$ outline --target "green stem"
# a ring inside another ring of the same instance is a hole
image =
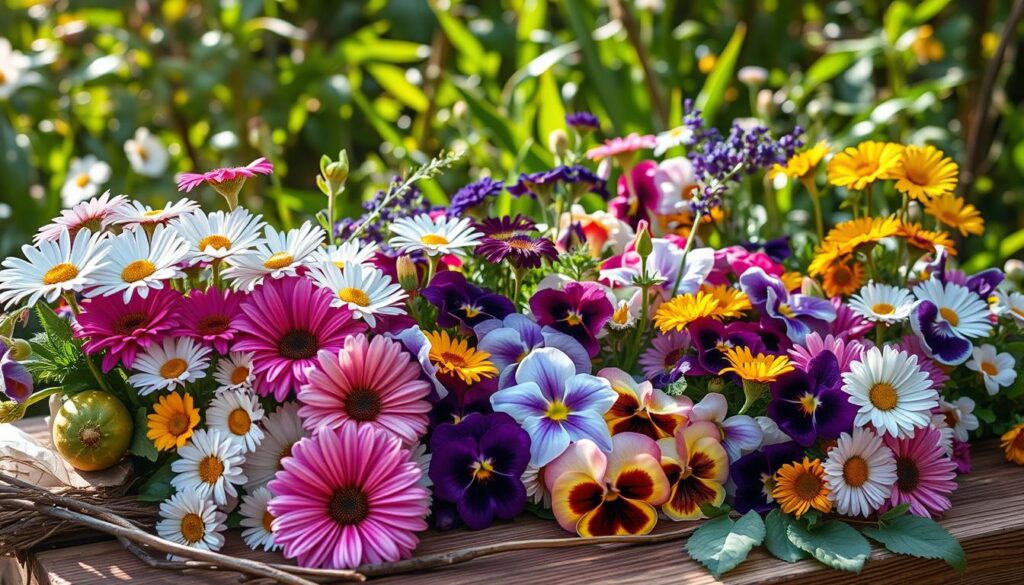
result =
[[[883,347],[885,328],[886,326],[882,323],[875,323],[876,341],[876,345],[879,349]]]
[[[216,259],[212,261],[212,284],[216,290],[221,290],[222,286],[221,273],[221,259]]]
[[[815,216],[816,229],[819,242],[824,239],[824,227],[821,204],[818,189],[812,176],[802,181],[809,192],[811,196],[812,204]]]
[[[110,389],[107,385],[103,377],[90,357],[90,356],[83,353],[84,360],[100,387],[105,391],[110,393]],[[63,294],[76,318],[81,314],[81,309],[75,297],[73,292],[69,291]]]
[[[702,212],[698,211],[695,215],[693,224],[689,233],[687,239],[681,258],[675,281],[670,291],[671,296],[675,296],[684,272],[685,260],[694,243],[697,231],[703,218]]]
[[[63,391],[63,386],[55,386],[32,394],[22,405],[26,408],[45,399],[46,399],[53,395]]]
[[[423,286],[424,288],[429,285],[433,278],[435,274],[437,266],[440,262],[440,258],[439,254],[434,256],[428,256],[428,268]]]

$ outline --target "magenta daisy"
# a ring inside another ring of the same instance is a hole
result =
[[[273,166],[265,157],[261,157],[243,167],[232,167],[220,168],[204,173],[182,173],[178,178],[178,191],[190,192],[196,187],[204,183],[208,183],[229,202],[229,209],[234,209],[237,204],[238,193],[247,178],[253,177],[259,174],[268,175],[273,172]]]
[[[373,426],[399,438],[406,446],[415,443],[426,432],[431,405],[426,399],[431,392],[431,385],[420,378],[421,370],[419,366],[398,342],[379,336],[369,342],[364,334],[347,337],[341,352],[321,351],[318,355],[319,367],[311,368],[307,375],[308,381],[300,390],[297,397],[303,405],[299,412],[307,429],[313,430],[324,426],[332,428],[347,426]]]
[[[941,444],[942,432],[934,427],[916,430],[914,437],[898,439],[887,435],[883,437],[886,445],[894,454],[896,461],[896,481],[892,488],[889,504],[894,506],[906,503],[910,504],[910,512],[917,515],[927,517],[940,514],[951,507],[949,496],[956,488],[956,463],[952,461]]]
[[[635,133],[631,133],[624,137],[618,137],[607,140],[600,146],[594,147],[587,151],[586,155],[589,159],[597,161],[609,157],[615,157],[626,154],[631,154],[639,150],[655,148],[658,139],[653,135],[642,135]]]
[[[299,566],[339,569],[354,568],[362,564],[388,562],[410,557],[418,542],[416,532],[427,529],[429,491],[418,485],[422,471],[399,440],[371,426],[348,425],[335,429],[323,427],[312,437],[300,440],[292,449],[291,456],[282,460],[283,469],[267,486],[274,496],[268,504],[275,543],[283,545],[285,557],[297,559]]]
[[[365,329],[363,321],[353,319],[351,310],[331,307],[333,296],[329,291],[318,287],[309,279],[290,277],[269,281],[256,288],[241,305],[242,315],[237,324],[238,333],[234,351],[250,351],[254,357],[253,373],[257,378],[256,389],[262,395],[273,394],[277,400],[283,400],[301,385],[307,382],[306,368],[316,365],[316,354],[321,350],[336,352],[343,348],[345,338]]]
[[[75,323],[75,336],[86,340],[83,346],[85,353],[92,355],[107,349],[102,362],[102,370],[107,373],[116,366],[119,360],[125,367],[131,368],[137,354],[155,343],[159,343],[179,325],[181,294],[171,289],[155,289],[144,299],[136,295],[127,304],[118,296],[92,298],[82,302],[82,311]]]
[[[850,362],[860,359],[865,349],[864,344],[857,340],[843,338],[828,334],[824,339],[816,332],[811,332],[805,339],[803,345],[795,345],[789,352],[793,365],[806,372],[811,359],[823,352],[830,352],[836,357],[840,372],[848,372]]]
[[[690,346],[690,335],[684,331],[678,332],[674,331],[667,334],[661,334],[654,337],[651,341],[651,347],[645,350],[640,357],[639,363],[646,378],[650,379],[662,374],[668,373],[675,369],[680,359]]]
[[[123,195],[111,196],[109,190],[101,196],[79,203],[69,209],[64,210],[48,224],[40,228],[38,233],[33,237],[33,242],[37,244],[42,241],[58,241],[62,232],[65,227],[72,238],[83,228],[88,229],[94,233],[101,233],[114,223],[114,213],[126,204],[127,198]]]
[[[831,333],[836,337],[846,339],[860,339],[864,337],[867,332],[871,331],[874,327],[874,323],[865,319],[850,308],[847,304],[843,303],[841,297],[836,296],[831,301],[836,311],[835,320],[830,322]]]
[[[241,314],[241,303],[244,298],[243,294],[227,290],[221,291],[212,288],[206,291],[194,291],[183,300],[179,327],[173,333],[191,337],[214,349],[222,355],[228,352],[230,344],[237,334],[238,329],[237,325]]]

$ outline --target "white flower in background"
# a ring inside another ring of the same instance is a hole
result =
[[[108,296],[121,292],[126,304],[136,292],[142,298],[146,298],[150,289],[163,289],[167,280],[183,276],[178,266],[188,252],[188,245],[171,230],[159,224],[153,233],[151,241],[145,230],[129,230],[105,241],[108,251],[105,264],[93,276],[94,287],[87,291],[86,296]]]
[[[826,482],[830,488],[829,499],[835,503],[838,512],[845,515],[866,517],[878,510],[888,498],[897,479],[897,464],[892,452],[883,442],[881,438],[868,428],[856,427],[852,434],[842,433],[835,448],[830,450],[823,466]]]
[[[656,137],[656,144],[653,152],[654,156],[659,157],[671,148],[688,144],[693,140],[694,136],[692,130],[686,126],[679,126],[660,133]]]
[[[332,264],[322,264],[311,269],[310,276],[317,285],[331,291],[333,296],[332,306],[349,308],[353,312],[355,317],[363,319],[370,328],[377,326],[375,315],[405,315],[405,309],[397,305],[408,296],[400,285],[394,282],[378,268],[364,266],[358,263],[348,263],[343,270]]]
[[[82,229],[88,229],[95,233],[102,233],[105,237],[107,228],[114,224],[115,214],[127,205],[127,197],[123,195],[112,196],[107,190],[102,196],[79,203],[69,209],[62,210],[60,215],[39,229],[33,240],[37,244],[42,241],[57,241],[63,232],[68,231],[73,238]]]
[[[363,242],[357,239],[340,245],[330,245],[325,248],[319,248],[313,254],[314,262],[318,264],[323,263],[330,263],[342,270],[348,263],[369,264],[380,247],[374,242]]]
[[[939,431],[939,439],[938,443],[944,451],[947,457],[952,457],[953,451],[954,429],[948,423],[943,414],[932,414],[931,419],[931,427]]]
[[[242,255],[253,253],[251,248],[260,241],[259,232],[263,225],[261,215],[254,216],[244,209],[239,207],[230,212],[218,211],[207,214],[200,210],[181,215],[171,221],[171,226],[189,243],[190,249],[188,257],[189,263],[193,265],[205,261],[221,260],[232,257],[232,262]]]
[[[246,483],[246,478],[241,469],[244,459],[239,445],[218,431],[201,429],[195,432],[189,442],[178,450],[179,459],[172,463],[172,471],[177,474],[171,479],[171,485],[181,492],[194,491],[202,497],[211,499],[218,505],[225,505],[230,497],[237,497],[236,485]]]
[[[136,173],[148,177],[159,177],[166,171],[169,161],[169,153],[160,139],[146,128],[142,127],[136,130],[133,138],[126,141],[124,145],[124,151],[132,168]]]
[[[112,172],[111,167],[105,162],[99,160],[93,155],[87,155],[80,159],[73,159],[64,182],[61,192],[63,207],[71,207],[80,202],[89,199],[98,195],[102,186],[110,179]]]
[[[273,517],[268,510],[267,504],[273,496],[266,487],[259,487],[249,494],[243,497],[239,509],[241,517],[240,523],[243,528],[242,537],[245,543],[253,550],[257,550],[261,548],[266,551],[280,549],[281,545],[275,544],[272,527]]]
[[[609,329],[620,330],[631,328],[635,325],[642,311],[642,290],[638,287],[631,286],[617,289],[606,289],[606,293],[610,301],[615,308],[611,318],[607,323]]]
[[[126,229],[134,228],[140,226],[144,227],[162,224],[166,224],[171,220],[185,214],[200,210],[198,203],[189,199],[183,198],[174,203],[168,202],[161,208],[154,208],[137,201],[133,201],[120,207],[112,212],[112,223],[119,225]]]
[[[137,372],[129,377],[129,383],[135,387],[140,395],[146,396],[156,390],[172,390],[185,383],[203,378],[209,362],[210,349],[197,344],[192,338],[184,337],[174,338],[168,337],[159,345],[154,344],[138,355],[131,368]]]
[[[655,186],[661,195],[658,212],[663,215],[689,214],[691,210],[690,203],[694,190],[698,188],[696,175],[691,161],[685,157],[674,157],[661,161],[656,168],[654,178]]]
[[[544,509],[550,509],[552,496],[543,479],[543,469],[529,464],[520,478],[526,489],[528,500],[534,504],[540,506]]]
[[[289,456],[293,445],[307,434],[298,413],[299,405],[293,402],[281,405],[272,413],[264,416],[262,428],[265,434],[259,449],[245,456],[244,471],[247,478],[245,485],[247,491],[252,492],[255,488],[266,485],[282,467],[280,462],[284,457]]]
[[[422,251],[430,256],[461,253],[463,249],[475,247],[482,234],[474,229],[470,218],[453,218],[439,217],[432,220],[428,214],[421,214],[411,218],[405,217],[396,220],[390,225],[393,236],[388,243],[401,251]]]
[[[850,308],[856,313],[869,321],[891,324],[907,320],[914,305],[914,299],[908,290],[890,285],[872,282],[862,287],[859,292],[851,297],[849,303]]]
[[[432,492],[431,488],[433,483],[428,474],[432,455],[431,453],[427,452],[427,444],[420,442],[413,445],[410,449],[410,454],[411,458],[419,468],[421,472],[420,478],[415,484],[428,491],[427,507],[430,508],[432,501]]]
[[[320,247],[326,236],[323,229],[308,221],[298,228],[282,232],[267,226],[264,231],[264,239],[257,243],[253,252],[232,260],[232,266],[225,271],[224,276],[232,279],[237,290],[251,290],[267,276],[277,279],[287,276],[296,276],[298,268],[311,264],[314,260],[313,253]]]
[[[225,540],[224,533],[227,515],[219,510],[213,502],[194,491],[179,491],[160,505],[160,519],[156,525],[157,534],[162,538],[175,543],[198,549],[216,551],[223,547]],[[172,555],[167,556],[172,559],[177,558]]]
[[[989,343],[973,348],[972,357],[966,364],[969,369],[981,373],[985,387],[989,395],[994,395],[998,393],[1000,388],[1011,385],[1015,380],[1017,376],[1014,357],[1008,353],[998,353],[996,348]]]
[[[251,452],[258,447],[264,436],[262,429],[257,424],[264,416],[264,411],[256,396],[244,391],[236,390],[221,393],[212,400],[206,412],[206,420],[209,429],[218,431],[240,446],[243,453]]]
[[[967,442],[969,438],[969,432],[979,428],[979,420],[973,413],[975,406],[974,400],[968,397],[961,397],[951,402],[948,402],[944,400],[940,400],[940,408],[946,424],[952,429],[954,438],[961,442]]]
[[[88,229],[80,229],[73,240],[67,230],[62,231],[57,241],[42,241],[36,247],[23,245],[21,250],[26,259],[11,257],[4,260],[0,272],[0,303],[13,304],[27,298],[27,306],[34,305],[41,297],[52,304],[66,291],[77,292],[92,284],[92,275],[103,266],[107,250],[101,241],[101,234],[94,234]]]
[[[997,300],[998,298],[997,311],[1000,316],[1008,316],[1012,318],[1018,327],[1024,329],[1024,294],[1017,292],[1013,292],[1007,293],[1003,291],[997,291]]]
[[[0,38],[0,100],[7,100],[15,91],[21,87],[24,80],[25,73],[29,70],[30,64],[29,58],[19,51],[14,50],[10,42],[5,38]]]
[[[927,372],[920,370],[917,356],[886,346],[884,352],[874,347],[865,352],[860,359],[850,363],[850,371],[842,374],[843,383],[842,390],[850,396],[850,402],[859,407],[854,424],[859,427],[871,423],[880,434],[888,434],[893,437],[905,438],[913,436],[915,430],[926,427],[930,423],[931,410],[938,405],[938,393],[934,388]]]
[[[766,68],[755,66],[746,66],[739,69],[737,73],[737,79],[746,85],[755,86],[763,86],[768,80],[769,72]]]
[[[232,352],[218,360],[214,378],[218,385],[217,393],[233,390],[251,389],[255,377],[253,373],[253,354],[246,352]]]

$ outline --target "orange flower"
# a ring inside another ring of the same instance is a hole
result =
[[[813,508],[823,513],[831,511],[832,503],[827,497],[830,491],[825,480],[823,468],[819,459],[810,460],[806,456],[802,462],[794,462],[782,466],[775,475],[775,484],[771,495],[779,504],[784,513],[793,514],[798,518],[802,517],[809,509]]]
[[[950,255],[956,255],[955,243],[946,231],[935,231],[925,230],[920,224],[913,222],[902,222],[896,236],[905,238],[909,246],[928,252],[934,252],[937,246],[942,245]]]
[[[847,296],[856,292],[864,282],[864,272],[861,264],[856,262],[840,262],[830,266],[825,274],[823,281],[823,289],[826,295],[830,297],[837,296]]]
[[[1024,422],[1012,428],[1001,436],[1001,444],[1004,450],[1007,460],[1020,465],[1024,465]]]

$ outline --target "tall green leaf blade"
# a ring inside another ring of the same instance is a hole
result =
[[[587,74],[587,82],[597,95],[606,114],[617,132],[624,131],[623,125],[625,120],[619,85],[610,71],[601,61],[599,51],[591,32],[593,28],[592,10],[588,3],[581,0],[563,0],[559,5],[563,16],[568,22],[583,54],[583,64]]]
[[[736,26],[735,31],[717,61],[695,101],[696,108],[702,111],[704,119],[711,124],[724,99],[725,93],[734,78],[734,73],[738,57],[746,35],[746,25],[741,23]]]
[[[552,132],[559,129],[564,129],[566,111],[562,103],[557,84],[552,73],[546,73],[540,77],[539,94],[539,114],[538,119],[539,141],[547,141]]]
[[[396,99],[417,112],[425,112],[429,106],[428,99],[421,89],[408,81],[403,68],[394,65],[378,63],[366,65],[367,72],[387,91]]]

